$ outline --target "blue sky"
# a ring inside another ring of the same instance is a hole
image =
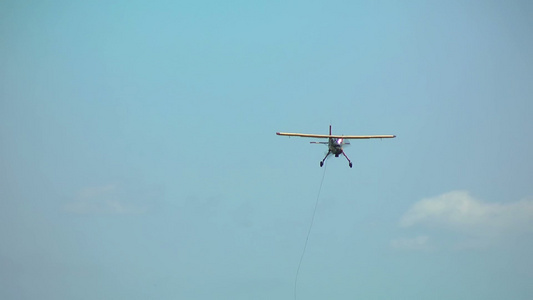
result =
[[[533,295],[533,187],[533,145],[530,138],[533,88],[533,5],[527,1],[419,1],[399,2],[319,1],[225,1],[1,1],[0,12],[0,299],[293,299],[294,278],[324,169],[318,165],[326,150],[322,145],[310,145],[307,139],[275,136],[275,131],[327,133],[329,123],[336,134],[396,134],[396,140],[356,140],[345,150],[355,164],[351,170],[342,157],[329,159],[314,225],[300,272],[297,289],[299,299],[531,299]]]

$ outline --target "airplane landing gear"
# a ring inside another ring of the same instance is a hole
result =
[[[332,151],[328,151],[328,153],[326,155],[320,163],[320,167],[322,167],[324,163],[324,162],[331,152]]]
[[[349,158],[348,158],[344,152],[344,150],[342,153],[348,161],[349,163],[349,167],[352,168],[352,163]]]

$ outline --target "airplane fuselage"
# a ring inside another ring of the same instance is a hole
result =
[[[343,146],[343,139],[341,138],[330,138],[328,144],[329,151],[336,157],[343,153],[342,144]]]

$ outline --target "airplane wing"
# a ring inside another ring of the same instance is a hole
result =
[[[312,138],[332,138],[353,139],[375,139],[390,138],[394,138],[397,136],[393,135],[331,135],[313,134],[293,133],[277,132],[276,135],[287,136],[307,137]]]

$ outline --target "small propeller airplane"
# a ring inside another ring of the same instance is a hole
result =
[[[331,128],[331,124],[329,127],[329,135],[317,134],[292,133],[278,132],[275,134],[282,136],[292,136],[314,138],[327,138],[329,142],[309,142],[312,144],[328,144],[328,151],[326,155],[320,163],[320,167],[322,167],[325,161],[330,154],[336,155],[334,156],[338,158],[341,153],[347,159],[349,163],[349,167],[352,168],[352,163],[345,153],[343,149],[343,145],[350,145],[349,141],[344,141],[351,139],[373,139],[394,138],[397,136],[393,135],[332,135]]]

